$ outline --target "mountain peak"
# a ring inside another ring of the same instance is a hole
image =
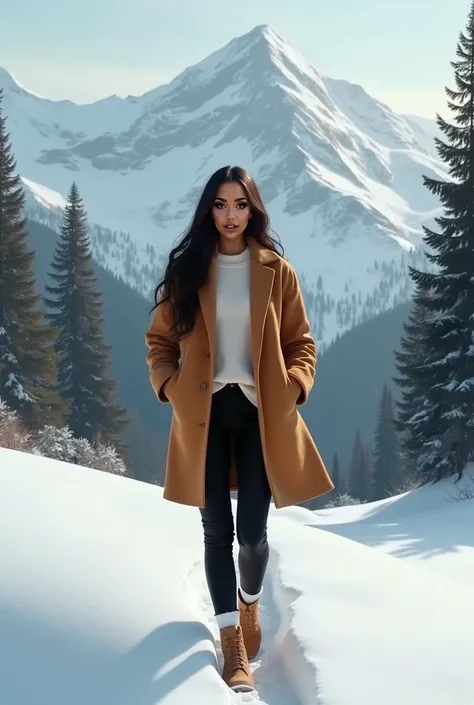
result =
[[[269,25],[265,24],[261,24],[256,26],[251,30],[242,36],[241,38],[245,37],[252,38],[263,38],[267,41],[274,41],[272,40],[284,41],[283,39],[274,28]]]
[[[4,68],[0,65],[0,88],[18,88],[18,84],[10,73]]]
[[[7,89],[16,93],[32,96],[33,98],[37,98],[45,100],[45,98],[31,90],[26,88],[15,78],[13,74],[6,70],[4,67],[0,66],[0,89]]]
[[[236,44],[240,46],[244,45],[255,50],[258,47],[264,47],[269,50],[271,55],[285,53],[289,53],[298,54],[292,45],[270,25],[264,24],[256,26],[248,32],[235,38],[228,46],[235,46]]]

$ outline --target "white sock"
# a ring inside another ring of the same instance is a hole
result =
[[[240,586],[239,590],[241,598],[246,604],[251,604],[259,600],[262,594],[262,590],[257,594],[256,595],[252,595],[248,593],[246,593]]]
[[[234,611],[232,612],[223,613],[216,615],[216,619],[219,629],[223,629],[232,626],[238,626],[240,622],[240,615],[239,611]]]

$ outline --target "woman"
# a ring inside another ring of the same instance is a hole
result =
[[[220,633],[224,662],[223,679],[234,690],[250,690],[254,687],[248,661],[258,654],[261,639],[259,601],[269,555],[266,529],[271,497],[277,508],[296,504],[329,491],[334,487],[296,406],[305,402],[312,387],[315,372],[316,352],[296,274],[286,260],[278,254],[275,241],[270,237],[268,217],[253,178],[240,167],[226,167],[217,171],[206,184],[189,229],[181,243],[171,252],[163,281],[156,288],[153,320],[146,336],[151,383],[159,400],[173,407],[164,497],[175,502],[200,507],[204,532],[206,577]],[[239,591],[232,554],[234,531],[230,491],[238,489],[236,527],[239,546]]]

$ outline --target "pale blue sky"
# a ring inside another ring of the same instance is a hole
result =
[[[243,34],[259,24],[268,24],[303,53],[316,69],[335,78],[343,78],[363,85],[370,93],[385,101],[394,109],[433,117],[436,111],[445,112],[444,84],[451,83],[452,72],[449,62],[454,59],[457,38],[466,23],[470,0],[399,0],[325,0],[244,0],[232,2],[222,0],[82,0],[78,3],[68,3],[63,0],[0,0],[1,35],[0,65],[10,71],[28,89],[53,99],[69,98],[78,102],[87,102],[115,93],[119,95],[139,94],[168,81],[189,65],[195,63],[236,36]]]

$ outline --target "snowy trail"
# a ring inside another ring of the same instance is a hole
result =
[[[280,617],[272,597],[271,571],[268,571],[261,603],[262,643],[262,648],[258,658],[251,662],[251,669],[255,682],[257,692],[247,693],[232,693],[232,700],[237,705],[251,705],[255,703],[262,705],[303,705],[286,675],[285,670],[284,655],[285,651]],[[189,574],[184,587],[185,592],[191,606],[210,630],[215,640],[219,672],[222,672],[222,656],[219,640],[219,631],[215,622],[212,605],[206,583],[203,562],[199,561],[193,567]]]

